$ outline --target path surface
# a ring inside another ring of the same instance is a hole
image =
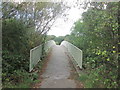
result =
[[[67,55],[65,55],[65,48],[63,46],[55,45],[54,47],[53,45],[52,52],[50,58],[50,60],[48,61],[46,69],[42,76],[43,78],[43,80],[41,84],[40,88],[76,88],[76,84],[74,80],[72,80],[68,77],[70,77],[70,72],[71,70],[69,62]]]

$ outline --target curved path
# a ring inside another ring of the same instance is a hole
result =
[[[42,82],[40,88],[76,88],[76,84],[74,80],[72,80],[68,77],[70,77],[71,70],[68,58],[66,54],[65,53],[65,49],[64,47],[59,45],[56,45],[52,47],[52,52],[50,58],[50,60],[48,61],[46,69],[42,76],[44,80]]]

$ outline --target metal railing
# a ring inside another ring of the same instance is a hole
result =
[[[35,66],[40,60],[41,62],[42,52],[43,49],[42,48],[44,44],[44,51],[46,52],[54,45],[56,45],[55,41],[51,40],[49,41],[48,41],[45,43],[34,48],[30,50],[30,58],[29,71],[31,72]]]
[[[72,44],[66,41],[64,41],[60,44],[64,46],[65,46],[70,54],[74,59],[79,67],[82,69],[82,50],[81,50]]]

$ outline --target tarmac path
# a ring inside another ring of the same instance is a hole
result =
[[[52,47],[52,50],[51,55],[49,59],[50,59],[47,64],[47,66],[44,73],[43,72],[42,78],[43,76],[43,82],[42,80],[41,84],[40,88],[76,88],[76,84],[75,81],[69,78],[70,76],[71,70],[69,62],[68,57],[65,53],[65,49],[64,47],[59,45],[56,45]]]

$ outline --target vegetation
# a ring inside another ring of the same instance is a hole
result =
[[[118,43],[119,45],[118,38],[119,38],[118,33],[118,8],[119,4],[118,2],[114,3],[116,2],[112,3],[89,3],[89,6],[87,11],[82,14],[82,19],[78,20],[74,25],[74,26],[70,35],[66,36],[65,40],[66,40],[72,43],[81,49],[82,49],[83,53],[83,68],[84,68],[86,73],[81,74],[80,80],[82,80],[87,88],[95,88],[99,87],[110,88],[117,88],[119,84],[118,75]]]
[[[35,81],[32,79],[35,77],[37,77],[35,72],[31,73],[27,72],[29,71],[29,55],[30,49],[31,49],[36,46],[40,45],[40,44],[45,42],[46,35],[50,28],[54,22],[58,14],[59,15],[61,13],[63,8],[61,8],[62,4],[58,3],[48,2],[39,2],[35,3],[31,2],[24,2],[20,3],[14,2],[2,2],[2,10],[3,14],[2,15],[2,48],[3,46],[2,53],[2,76],[3,88],[17,88],[21,87],[26,88],[30,87],[31,82]]]
[[[32,82],[33,83],[38,82],[37,80],[38,76],[37,72],[31,72],[33,73],[28,72],[29,70],[29,53],[30,49],[43,43],[48,40],[52,40],[51,39],[55,40],[57,44],[59,44],[64,40],[66,40],[70,42],[75,45],[83,51],[83,66],[84,70],[82,70],[86,73],[81,73],[81,76],[78,78],[85,84],[83,85],[87,88],[96,88],[100,87],[109,88],[117,88],[120,83],[118,73],[118,57],[119,59],[118,50],[118,44],[120,44],[119,39],[118,30],[119,26],[118,21],[119,12],[118,12],[120,4],[116,2],[112,3],[102,3],[104,2],[98,3],[88,3],[87,10],[87,11],[82,14],[82,19],[81,19],[74,23],[74,26],[72,27],[71,34],[69,35],[57,37],[53,35],[52,36],[48,35],[47,37],[47,33],[50,29],[58,15],[62,14],[66,6],[61,3],[45,2],[36,2],[38,3],[30,2],[24,2],[20,3],[10,2],[2,2],[2,37],[2,76],[3,88],[29,88]],[[42,65],[42,61],[39,66],[40,69]]]
[[[60,46],[61,42],[65,39],[65,36],[59,36],[57,37],[53,35],[47,35],[46,41],[50,40],[54,40],[58,46],[59,44]]]
[[[57,43],[56,44],[60,45],[62,41],[63,41],[65,37],[64,36],[61,36],[57,37],[53,40]]]

